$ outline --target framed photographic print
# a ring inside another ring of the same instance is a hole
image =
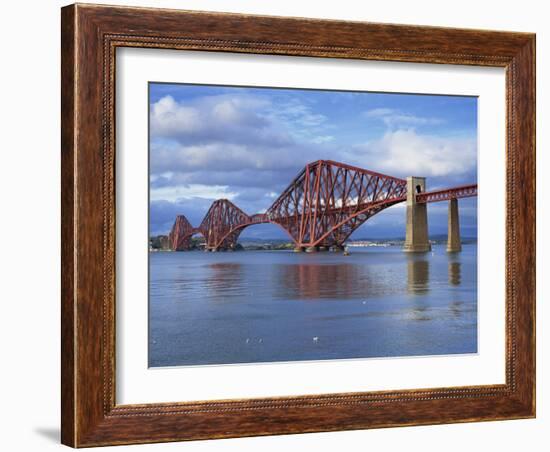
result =
[[[62,443],[78,447],[535,417],[535,38],[532,34],[76,4],[62,8]]]

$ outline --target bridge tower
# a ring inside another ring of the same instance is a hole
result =
[[[448,213],[448,231],[447,252],[461,252],[461,245],[459,225],[459,221],[458,202],[457,198],[452,198],[449,200]]]
[[[427,252],[431,250],[431,246],[429,242],[428,232],[427,203],[418,203],[415,196],[426,191],[426,179],[423,177],[407,177],[406,223],[406,238],[403,250],[406,252]]]

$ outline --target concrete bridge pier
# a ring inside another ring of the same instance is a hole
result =
[[[461,244],[459,223],[458,201],[455,197],[449,200],[448,211],[448,231],[447,252],[461,252]]]
[[[431,250],[431,246],[429,242],[428,230],[427,209],[426,203],[416,203],[416,195],[426,191],[426,179],[423,177],[407,177],[406,223],[406,237],[403,251],[408,252],[427,252]]]

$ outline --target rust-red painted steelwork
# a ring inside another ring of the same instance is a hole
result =
[[[198,228],[194,228],[183,215],[178,215],[169,236],[171,246],[173,250],[182,250],[189,249],[193,234],[200,234],[204,236],[206,249],[214,251],[235,248],[240,234],[244,228],[254,224],[269,223],[277,224],[285,230],[298,249],[321,247],[342,247],[346,239],[362,224],[372,216],[393,205],[406,200],[406,180],[345,164],[328,160],[320,160],[307,164],[265,213],[259,213],[249,216],[229,200],[221,199],[214,202]],[[477,185],[471,185],[417,194],[417,202],[432,202],[477,195]]]
[[[424,203],[444,201],[446,200],[477,196],[477,184],[473,184],[471,185],[467,185],[461,186],[440,190],[427,192],[418,194],[416,198],[417,203]]]
[[[401,201],[406,192],[406,181],[367,170],[336,162],[320,160],[309,164],[303,169],[267,211],[267,215],[271,222],[278,224],[287,231],[297,247],[342,246],[347,237],[368,218],[391,205]]]
[[[226,199],[215,200],[198,228],[206,240],[206,245],[207,249],[215,250],[222,249],[231,249],[236,246],[238,237],[244,228],[251,224],[250,217],[230,201]]]
[[[169,243],[172,250],[184,250],[189,248],[190,244],[190,240],[193,233],[194,228],[193,227],[184,215],[177,215],[175,222],[169,235]]]

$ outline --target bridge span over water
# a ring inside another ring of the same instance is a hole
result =
[[[320,160],[307,164],[265,212],[249,215],[226,198],[214,201],[198,228],[194,227],[183,214],[177,216],[169,236],[170,249],[180,251],[190,249],[192,236],[198,234],[205,238],[205,249],[212,251],[235,249],[240,234],[245,228],[256,224],[273,223],[284,229],[295,245],[295,251],[313,251],[335,248],[343,248],[345,242],[354,231],[371,217],[396,204],[406,202],[407,227],[404,251],[423,252],[430,250],[427,216],[427,203],[449,201],[449,216],[448,251],[460,251],[459,217],[457,199],[467,197],[477,196],[477,184],[453,187],[435,191],[427,191],[424,177],[408,177],[406,180],[330,160]]]

